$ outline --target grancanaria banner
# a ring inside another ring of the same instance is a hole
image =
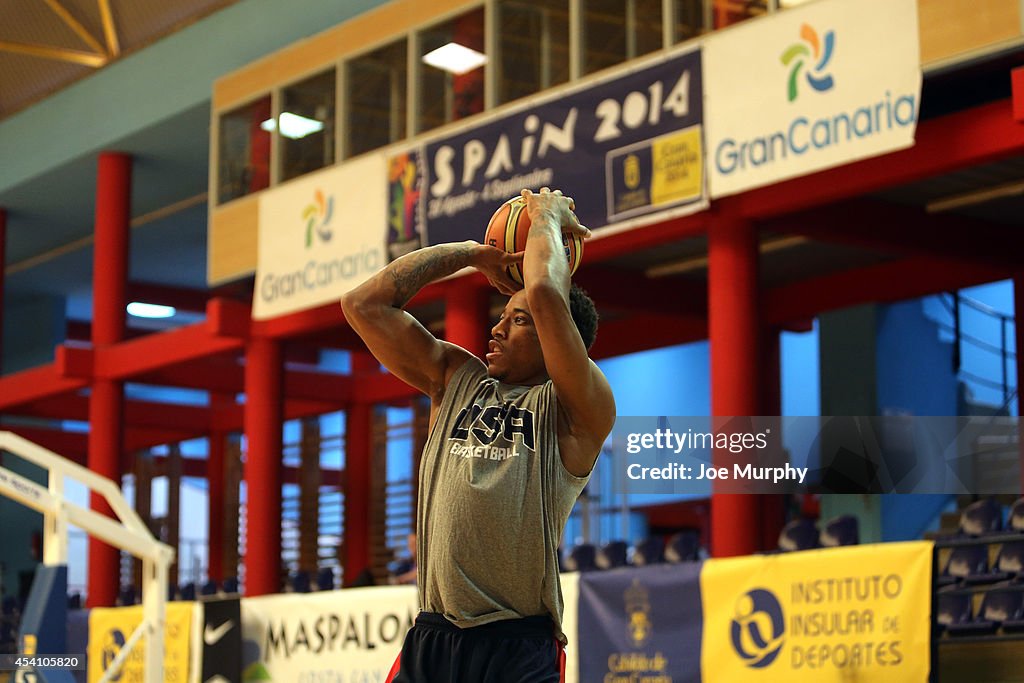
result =
[[[928,681],[930,665],[930,599],[933,544],[924,541],[872,545],[775,555],[706,561],[700,579],[703,604],[702,670],[713,673],[713,680],[734,683],[775,681],[821,683],[858,680],[907,683]]]
[[[95,683],[101,679],[105,670],[113,661],[142,620],[143,610],[142,605],[122,608],[94,608],[89,613],[88,676],[89,683]],[[189,682],[190,642],[190,634],[194,606],[193,602],[175,602],[166,605],[166,626],[164,642],[164,682],[185,683]],[[146,640],[144,635],[137,643],[129,654],[119,674],[110,679],[122,683],[142,682],[145,678],[143,672]]]

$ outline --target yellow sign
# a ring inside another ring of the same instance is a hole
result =
[[[665,136],[654,141],[652,147],[652,156],[653,170],[651,184],[651,205],[656,206],[696,198],[701,195],[703,186],[703,159],[700,126],[694,126],[674,134]]]
[[[930,607],[932,545],[929,541],[861,546],[707,561],[701,574],[703,609],[702,669],[706,681],[811,683],[865,681],[874,683],[928,681],[930,656]]]
[[[118,608],[93,608],[89,614],[88,683],[97,683],[105,670],[110,665],[142,620],[142,606]],[[170,683],[186,683],[188,679],[190,652],[190,630],[192,622],[193,602],[169,603],[166,610],[166,621],[163,680]],[[129,654],[119,674],[115,675],[111,680],[120,683],[134,683],[144,681],[144,659],[146,638],[144,635],[137,643]]]

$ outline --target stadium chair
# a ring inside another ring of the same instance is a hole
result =
[[[819,542],[820,533],[815,523],[811,520],[802,518],[788,522],[780,533],[778,546],[781,551],[788,552],[812,549],[820,547]]]
[[[961,514],[960,527],[961,533],[972,536],[980,536],[1000,531],[1002,527],[1002,508],[998,502],[990,498],[985,498],[972,503],[966,507]]]
[[[223,592],[227,594],[235,594],[239,593],[239,582],[237,577],[229,577],[223,581]]]
[[[851,515],[843,515],[832,519],[826,523],[819,536],[819,542],[822,547],[834,547],[854,545],[859,544],[859,524],[857,518]]]
[[[600,569],[612,569],[625,566],[627,565],[627,553],[628,547],[626,541],[612,541],[601,547],[596,555],[595,562]]]
[[[218,586],[216,581],[211,579],[204,583],[200,590],[200,594],[203,596],[207,596],[216,595],[218,591]]]
[[[121,589],[117,598],[116,604],[120,606],[130,606],[136,604],[136,589],[132,586],[128,586]]]
[[[67,605],[68,609],[73,610],[81,609],[82,605],[81,594],[77,592],[68,595],[68,601]]]
[[[645,566],[660,563],[664,561],[664,543],[661,538],[656,536],[644,539],[640,541],[635,545],[632,559],[635,566]]]
[[[670,539],[665,549],[664,556],[667,562],[675,564],[685,562],[698,561],[700,548],[699,543],[699,537],[696,531],[685,531],[674,534]]]
[[[290,581],[293,592],[298,593],[307,593],[311,592],[311,585],[309,572],[305,571],[299,571],[291,576],[291,581]]]
[[[947,629],[951,635],[985,635],[994,633],[1001,626],[1005,626],[1009,630],[1024,628],[1024,593],[1016,591],[992,590],[985,593],[981,605],[975,618],[969,621],[948,625]]]
[[[965,580],[969,577],[980,577],[989,575],[988,552],[987,547],[983,545],[971,545],[969,546],[958,546],[953,548],[947,561],[941,571],[937,582],[938,586],[948,586]]]
[[[317,572],[316,582],[318,590],[325,591],[334,590],[335,582],[334,571],[332,567],[323,567]]]
[[[596,549],[594,545],[585,543],[574,547],[566,559],[565,563],[567,571],[580,571],[578,572],[592,571],[596,569]]]
[[[953,626],[970,622],[972,618],[971,603],[970,595],[962,593],[938,593],[937,620],[940,631]]]
[[[196,598],[196,587],[195,583],[190,582],[181,586],[180,593],[180,599],[184,601],[194,601]]]
[[[1024,581],[1024,541],[1013,541],[1002,544],[993,565],[994,570],[1004,574],[1004,578],[1008,578],[1016,582]]]
[[[12,596],[5,596],[0,603],[0,613],[4,616],[13,616],[17,611],[17,600]]]
[[[1008,524],[1008,530],[1019,532],[1024,532],[1024,496],[1015,501],[1010,508]]]

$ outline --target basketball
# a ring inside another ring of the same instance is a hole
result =
[[[491,217],[485,234],[484,243],[511,253],[523,251],[526,247],[526,240],[531,224],[524,199],[520,196],[516,196],[503,203]],[[583,238],[563,231],[562,240],[571,275],[575,272],[581,263],[583,250]],[[513,281],[519,284],[523,284],[521,264],[514,264],[508,268],[508,272]]]

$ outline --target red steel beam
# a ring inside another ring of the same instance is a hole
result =
[[[54,363],[0,377],[0,411],[8,412],[14,407],[49,397],[76,392],[88,384],[87,380],[79,377],[67,377],[60,374]]]

